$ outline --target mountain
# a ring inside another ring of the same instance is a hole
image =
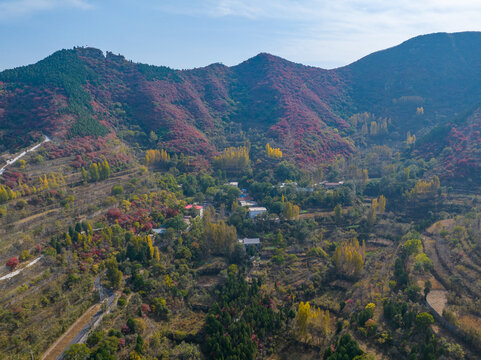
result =
[[[439,33],[415,37],[395,47],[374,53],[361,59],[346,67],[339,69],[340,74],[349,79],[348,94],[352,100],[353,112],[369,111],[382,116],[391,116],[396,130],[404,131],[403,137],[408,130],[412,133],[448,120],[480,100],[481,92],[481,32],[464,32],[451,34]],[[421,122],[416,113],[417,107],[423,107],[424,113]]]
[[[458,181],[469,188],[472,184],[473,180],[481,176],[481,107],[479,103],[474,106],[445,124],[434,127],[430,132],[417,143],[414,153],[422,156],[427,159],[434,158],[439,161],[439,168],[442,169],[441,178]]]
[[[377,143],[405,141],[407,132],[418,134],[418,139],[438,125],[447,125],[455,117],[478,102],[481,92],[481,33],[468,32],[452,34],[441,33],[416,37],[392,48],[375,53],[345,67],[329,70],[296,64],[272,55],[262,53],[236,66],[230,67],[218,64],[191,70],[179,70],[130,62],[121,56],[91,48],[77,48],[59,51],[36,64],[0,72],[0,150],[15,149],[43,133],[59,138],[69,138],[77,136],[100,136],[113,132],[146,146],[159,146],[168,150],[211,157],[224,147],[249,140],[260,147],[269,141],[282,149],[288,158],[309,167],[340,155],[348,156],[355,151],[354,141],[359,141],[360,134]],[[359,118],[353,123],[352,114],[368,113]]]
[[[344,87],[334,72],[303,66],[266,54],[261,54],[237,66],[231,68],[218,64],[198,69],[184,71],[133,63],[111,53],[104,55],[100,50],[87,48],[60,51],[34,65],[6,71],[0,74],[2,89],[0,121],[3,143],[7,149],[22,143],[36,131],[63,137],[70,135],[104,135],[105,127],[117,130],[134,126],[147,134],[154,130],[160,141],[160,146],[190,154],[211,155],[216,152],[216,143],[229,123],[238,123],[246,131],[250,128],[258,129],[294,158],[308,162],[327,160],[338,154],[349,155],[353,150],[351,144],[337,133],[350,126],[341,118],[332,112],[330,103],[338,102]]]

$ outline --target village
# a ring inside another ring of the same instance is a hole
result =
[[[239,206],[247,209],[247,214],[250,219],[261,221],[273,221],[279,224],[280,220],[278,216],[267,216],[268,212],[266,207],[260,206],[258,204],[249,194],[246,189],[242,188],[240,196],[236,200]],[[317,186],[327,189],[336,189],[345,184],[344,181],[334,182],[322,181],[324,182],[314,184],[313,187],[299,187],[296,182],[281,183],[278,187],[281,189],[291,188],[298,192],[313,192]],[[190,231],[191,222],[192,218],[196,216],[203,218],[205,208],[213,205],[210,203],[206,203],[198,204],[197,203],[185,205],[185,210],[196,213],[193,215],[186,215],[181,218],[187,226],[185,232]],[[261,242],[259,237],[249,238],[246,237],[238,239],[239,244],[243,244],[246,249],[252,247],[258,250],[260,247]],[[164,235],[167,229],[165,227],[151,228],[152,235]],[[235,181],[224,184],[235,188],[239,188],[239,183]],[[310,216],[307,212],[304,216]]]
[[[221,309],[241,307],[243,315],[253,313],[266,321],[261,326],[242,316],[240,320],[259,336],[258,354],[268,357],[276,351],[264,345],[272,342],[291,355],[306,348],[315,353],[327,348],[335,339],[337,325],[341,332],[354,334],[356,341],[363,346],[385,335],[386,324],[375,330],[358,325],[382,322],[382,298],[391,296],[392,281],[398,281],[406,289],[408,285],[390,275],[396,261],[395,246],[417,239],[408,224],[386,207],[386,198],[374,191],[383,177],[367,178],[361,170],[341,173],[336,169],[316,177],[302,173],[286,162],[260,154],[267,170],[252,169],[244,163],[248,176],[220,160],[214,165],[230,171],[183,173],[176,168],[188,169],[189,159],[172,156],[162,150],[147,150],[144,161],[139,154],[129,162],[119,162],[106,152],[97,154],[97,160],[86,165],[77,155],[49,159],[52,143],[41,147],[33,147],[3,172],[13,198],[5,198],[7,214],[0,219],[4,223],[2,237],[6,266],[0,268],[0,289],[6,293],[4,304],[23,304],[13,309],[7,324],[18,320],[13,311],[21,312],[23,325],[13,333],[23,338],[36,323],[27,321],[35,316],[43,316],[42,326],[52,330],[47,342],[36,342],[32,351],[45,360],[55,360],[78,345],[91,353],[100,352],[106,340],[118,344],[110,353],[126,358],[134,354],[156,354],[162,346],[170,353],[202,353],[235,351],[227,346],[221,350],[204,342],[207,337],[221,344],[224,332],[214,333],[207,325],[216,317],[227,328],[231,322]],[[425,301],[438,312],[449,309],[447,293],[427,272],[429,261],[417,254],[405,260],[413,281],[434,283],[435,288]],[[420,204],[437,201],[438,181],[413,180],[400,194],[422,189]],[[308,303],[322,329],[299,327],[299,314]],[[51,315],[67,302],[75,312],[67,312],[61,321]],[[26,226],[36,231],[19,243],[15,243]],[[257,293],[250,302],[241,294],[228,293],[235,290]],[[234,159],[239,152],[246,156],[246,148],[225,151]],[[388,199],[402,208],[405,199],[401,197]],[[436,249],[426,247],[426,253],[436,260]],[[59,294],[55,297],[37,296],[38,292]],[[44,163],[33,161],[36,154],[44,156]],[[63,274],[51,282],[52,271]],[[14,353],[20,349],[15,345],[5,345]],[[242,299],[234,307],[227,299]],[[251,345],[251,336],[238,340]],[[370,302],[376,306],[367,312],[365,308]],[[294,340],[286,341],[281,332]],[[145,340],[145,347],[135,345]],[[416,293],[412,298],[423,301]],[[68,326],[57,326],[63,320]]]

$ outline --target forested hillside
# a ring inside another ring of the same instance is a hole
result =
[[[481,33],[425,35],[369,56],[343,68],[327,70],[301,65],[264,53],[231,68],[218,63],[200,69],[182,70],[134,63],[121,56],[91,48],[62,50],[33,65],[0,72],[0,359],[132,360],[189,359],[272,360],[469,359],[479,359],[481,351],[481,201],[479,73]]]
[[[370,55],[344,68],[327,70],[295,64],[268,54],[261,54],[234,67],[215,64],[203,68],[180,71],[162,67],[133,63],[120,56],[90,48],[80,48],[60,51],[34,65],[5,71],[0,74],[0,125],[3,150],[24,145],[41,132],[65,138],[88,135],[101,136],[110,131],[140,143],[155,142],[170,150],[211,157],[224,146],[248,140],[254,142],[260,137],[277,142],[288,158],[311,168],[320,161],[330,161],[338,155],[348,156],[355,151],[355,145],[369,144],[400,143],[406,140],[408,132],[419,139],[435,126],[447,124],[479,101],[480,51],[481,35],[476,33],[426,35],[412,39],[396,47]]]

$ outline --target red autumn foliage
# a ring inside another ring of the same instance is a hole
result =
[[[107,217],[111,220],[116,220],[121,218],[122,214],[120,209],[116,208],[111,208],[113,209],[109,209],[107,213]]]
[[[481,177],[481,158],[479,148],[481,141],[480,131],[481,123],[481,108],[478,108],[462,122],[446,125],[448,130],[444,136],[435,138],[433,141],[426,142],[422,142],[416,147],[415,152],[420,155],[428,159],[435,157],[440,160],[439,171],[439,177],[447,181],[460,181],[464,182],[466,178],[477,178]]]
[[[141,305],[141,310],[143,313],[147,313],[151,312],[151,309],[149,305],[144,303],[142,304]]]
[[[170,218],[176,216],[179,212],[178,210],[169,208],[165,210],[164,215],[166,218]]]
[[[16,268],[19,264],[19,258],[17,257],[12,257],[7,261],[6,266],[12,270]]]
[[[353,150],[349,142],[338,135],[337,130],[348,129],[348,124],[333,111],[339,101],[343,99],[348,81],[344,73],[300,65],[266,54],[261,54],[237,66],[231,67],[215,64],[199,69],[180,71],[159,67],[150,67],[128,61],[123,56],[116,56],[109,53],[105,56],[98,50],[90,48],[77,48],[73,50],[66,50],[71,60],[73,56],[80,67],[97,76],[95,82],[83,81],[80,92],[86,91],[90,115],[112,130],[122,125],[135,123],[148,135],[151,130],[159,135],[159,146],[173,152],[200,157],[190,165],[197,169],[205,168],[205,158],[210,158],[217,153],[213,142],[224,125],[222,119],[235,119],[249,127],[258,128],[277,142],[287,158],[294,159],[305,165],[312,165],[320,161],[330,160],[337,155],[350,155]],[[92,161],[106,145],[107,140],[116,136],[112,133],[98,139],[89,137],[69,139],[69,130],[79,116],[70,110],[68,92],[57,84],[28,78],[9,78],[0,97],[0,127],[7,129],[3,138],[8,150],[31,142],[34,136],[43,132],[65,141],[46,144],[47,154],[52,158],[84,154],[72,161],[72,166],[79,169],[89,157]],[[115,159],[107,158],[111,166],[127,161],[129,156],[118,154]],[[15,128],[9,125],[8,119],[16,119]],[[34,74],[39,65],[31,65]]]

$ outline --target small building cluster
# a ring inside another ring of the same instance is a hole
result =
[[[254,207],[258,205],[256,201],[244,200],[239,200],[239,205],[243,207]]]
[[[250,218],[254,218],[258,216],[267,212],[267,208],[258,206],[257,202],[252,199],[249,194],[248,194],[246,189],[241,189],[241,194],[238,200],[239,205],[243,207],[247,207],[248,209],[248,214]],[[238,182],[229,182],[228,185],[234,186],[238,187]]]
[[[241,239],[238,239],[239,243],[240,243],[247,247],[248,246],[254,246],[259,247],[260,243],[260,238],[245,238]]]
[[[198,212],[198,216],[203,217],[204,213],[204,206],[203,206],[196,204],[189,204],[185,206],[186,211],[187,210],[194,210],[194,212]],[[153,228],[152,227],[151,232],[157,235],[163,234],[167,231],[165,227],[160,227],[158,228]],[[189,228],[191,225],[191,219],[197,215],[190,216],[192,215],[187,215],[182,217],[183,220]]]
[[[330,182],[324,181],[319,184],[320,185],[327,188],[336,188],[342,186],[344,183],[344,181],[334,182]]]
[[[195,210],[199,211],[199,215],[202,219],[204,212],[204,207],[200,205],[196,205],[188,204],[189,205],[185,206],[185,209],[189,210],[191,209],[195,209]]]
[[[267,209],[264,207],[260,207],[257,206],[253,207],[249,207],[248,210],[248,214],[250,218],[254,218],[267,212]]]
[[[314,190],[314,188],[310,187],[299,187],[297,182],[289,182],[285,183],[280,183],[282,184],[278,187],[282,189],[287,188],[293,188],[298,192],[313,192]]]
[[[152,228],[151,231],[156,234],[158,235],[159,234],[164,234],[166,232],[166,228],[161,227],[159,228]]]

